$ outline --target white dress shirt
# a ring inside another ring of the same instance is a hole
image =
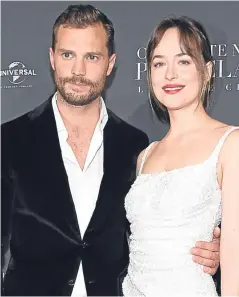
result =
[[[93,213],[98,196],[100,186],[103,175],[103,131],[108,119],[107,109],[103,100],[101,97],[101,106],[100,117],[93,134],[83,170],[79,165],[75,156],[69,144],[67,143],[68,133],[57,106],[57,95],[56,92],[52,99],[53,110],[55,118],[62,156],[69,182],[70,189],[74,203],[82,239]],[[80,265],[75,283],[72,294],[72,296],[87,296],[83,273],[82,264],[81,262]]]

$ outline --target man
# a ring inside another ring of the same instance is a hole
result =
[[[127,223],[124,207],[124,198],[135,178],[137,155],[149,144],[146,134],[124,122],[107,109],[101,96],[106,79],[114,67],[116,56],[114,52],[114,29],[112,24],[104,14],[90,5],[72,5],[57,18],[53,28],[53,40],[50,52],[50,61],[54,74],[57,91],[55,95],[34,110],[2,126],[2,230],[3,242],[10,240],[11,258],[3,282],[4,295],[96,295],[122,295],[121,284],[128,265]],[[205,248],[194,252],[202,256],[195,259],[198,263],[207,265],[210,273],[214,273],[216,269],[210,268],[218,265],[219,243],[201,243]],[[215,249],[214,253],[209,251]]]

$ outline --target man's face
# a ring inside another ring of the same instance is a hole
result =
[[[75,106],[83,106],[89,104],[100,97],[105,85],[106,76],[110,75],[111,72],[115,63],[115,53],[109,58],[107,44],[107,35],[103,25],[97,23],[97,25],[87,27],[83,29],[63,27],[61,24],[56,34],[55,52],[50,47],[50,60],[54,73],[57,90],[64,101],[69,104]]]

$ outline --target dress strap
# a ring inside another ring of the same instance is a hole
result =
[[[226,139],[232,131],[239,129],[239,127],[235,126],[231,127],[223,134],[223,135],[219,140],[212,154],[213,159],[216,160],[214,159],[218,160],[219,155],[223,145]]]
[[[155,142],[152,142],[145,150],[143,155],[142,158],[140,168],[138,174],[139,175],[141,174],[145,161],[149,151],[150,151],[150,150],[152,146]]]

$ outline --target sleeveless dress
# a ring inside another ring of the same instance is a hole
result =
[[[239,127],[231,127],[220,139],[210,156],[202,163],[181,168],[153,173],[141,173],[146,156],[153,143],[148,146],[143,156],[139,173],[135,181],[125,199],[126,214],[130,224],[131,234],[129,238],[130,261],[127,274],[123,282],[122,287],[124,296],[194,296],[218,296],[216,291],[214,282],[211,276],[203,272],[203,267],[193,262],[190,250],[195,245],[196,241],[211,241],[213,236],[213,229],[221,222],[221,192],[217,179],[217,162],[220,151],[226,138],[231,132]]]

